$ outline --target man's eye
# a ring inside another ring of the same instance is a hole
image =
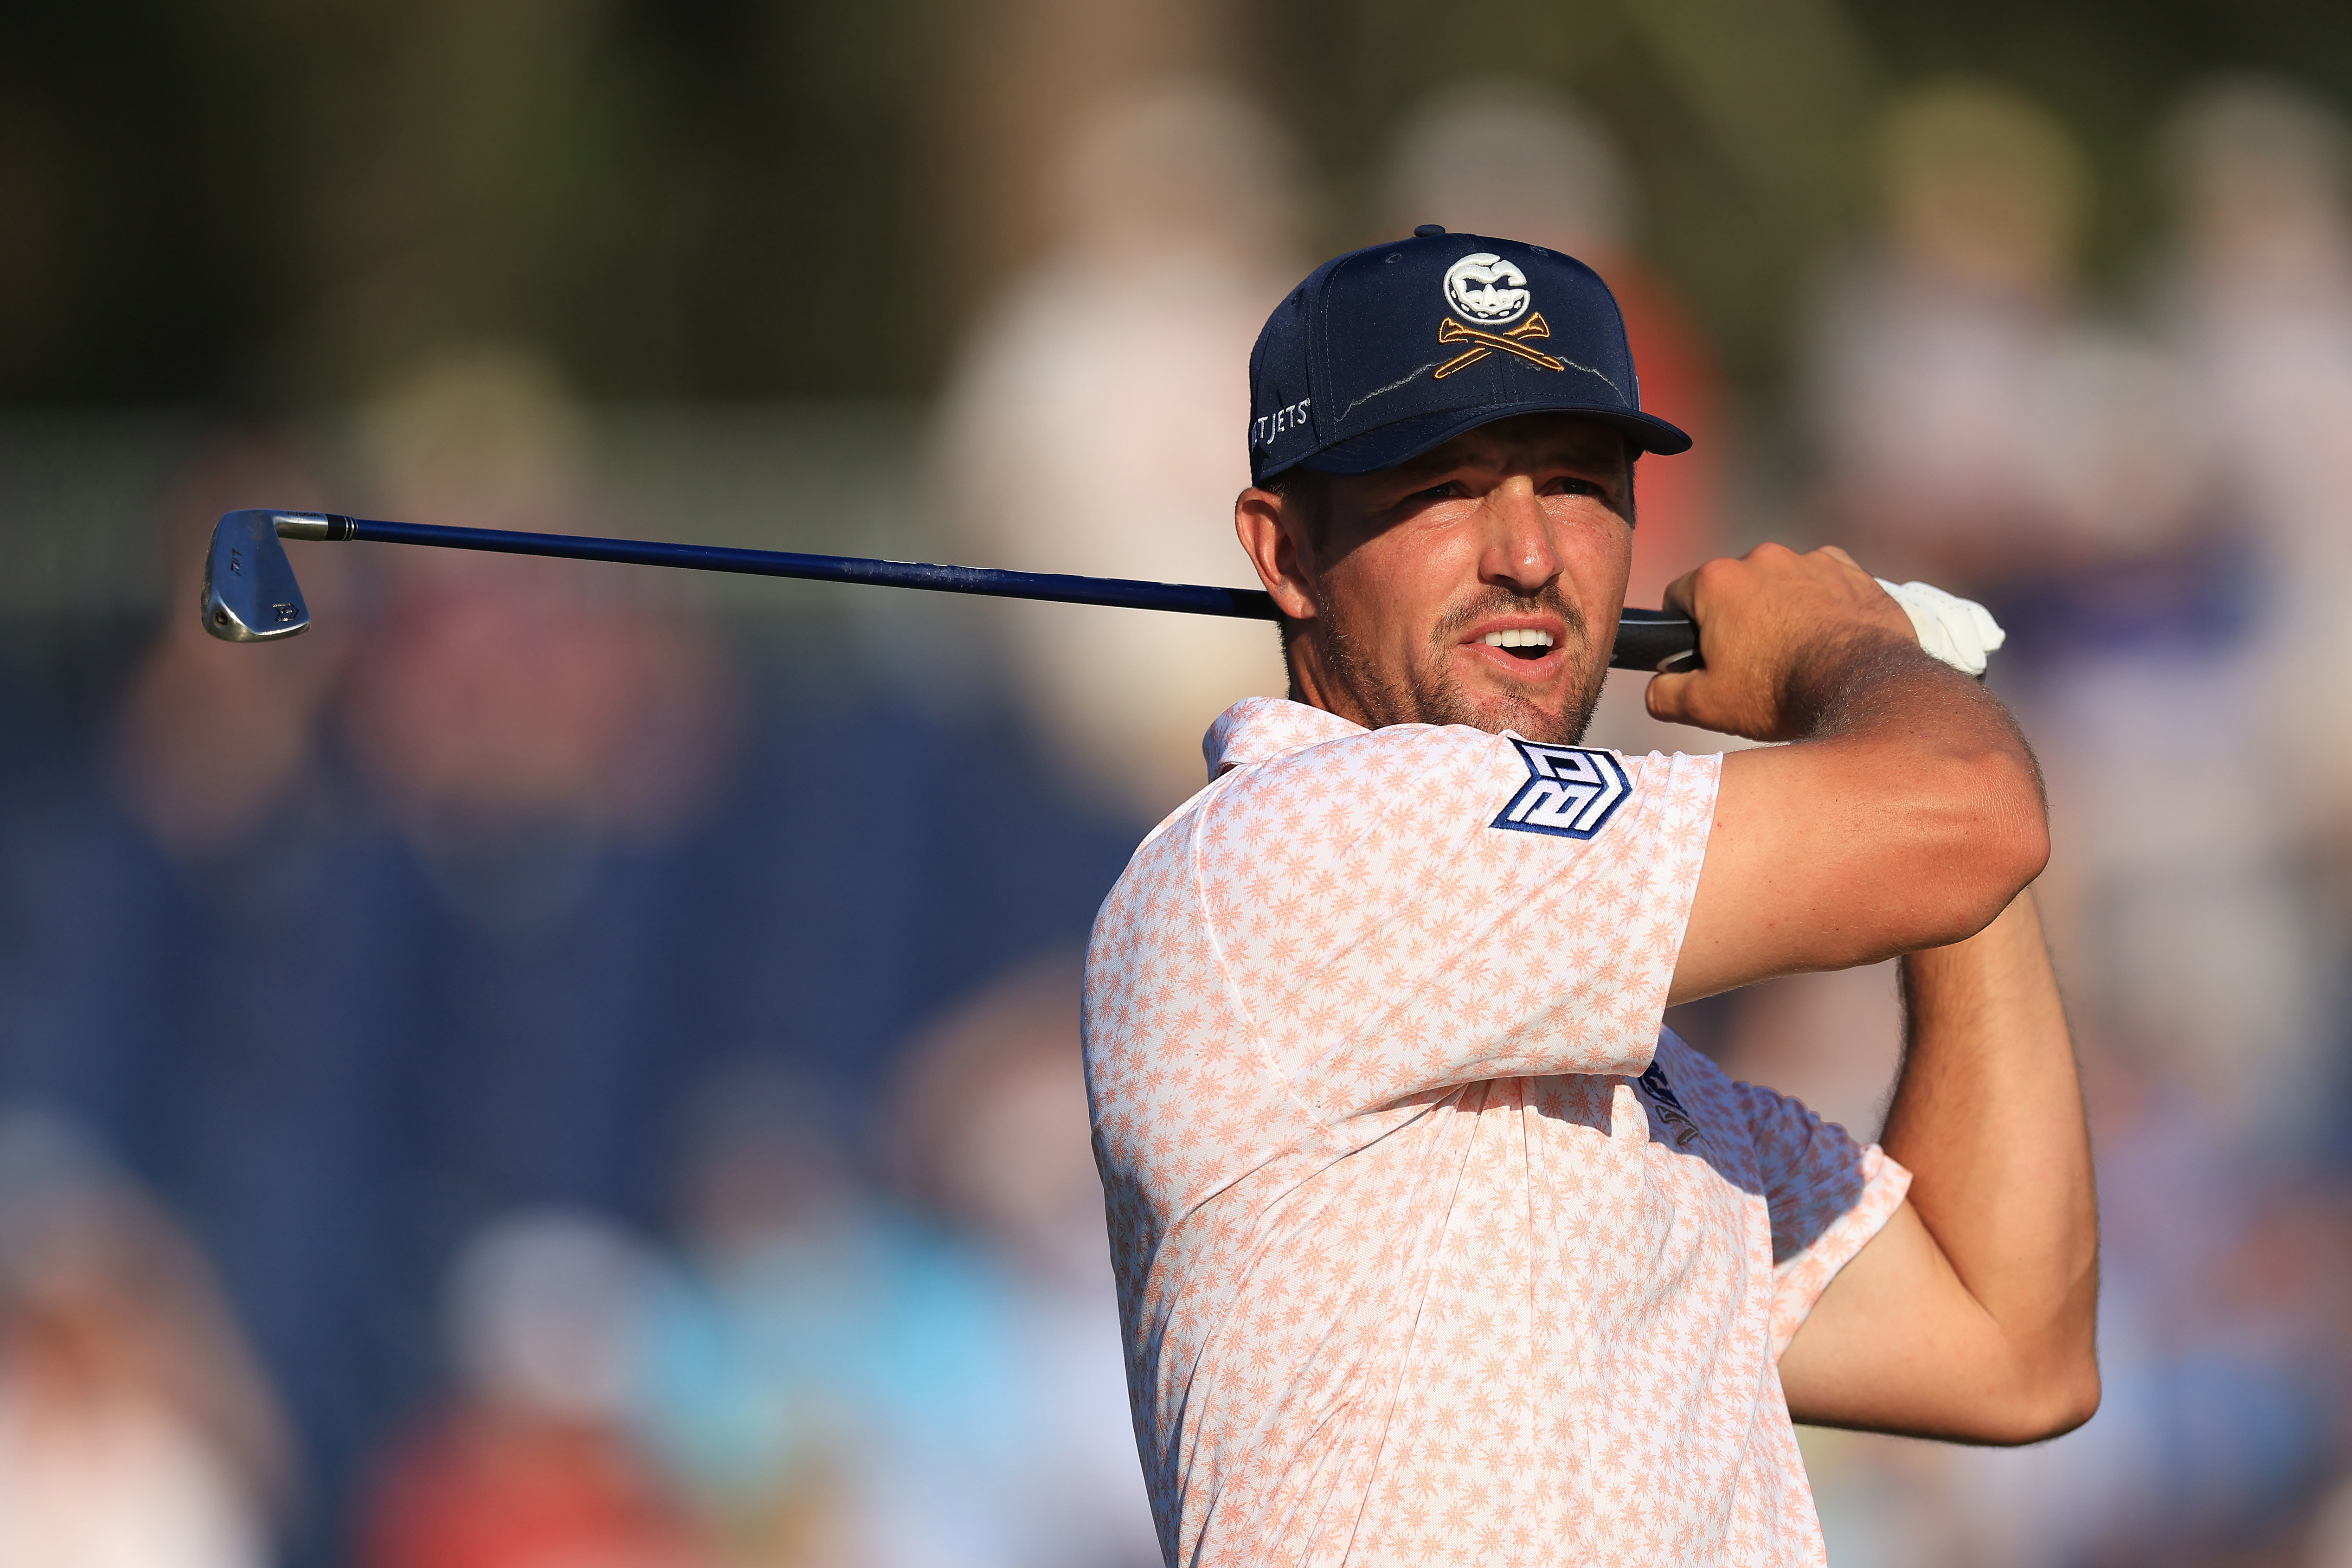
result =
[[[1429,500],[1452,499],[1460,493],[1458,485],[1452,481],[1447,481],[1414,493],[1410,500]]]
[[[1562,478],[1553,481],[1553,493],[1600,496],[1603,494],[1601,487],[1592,481],[1573,478]]]

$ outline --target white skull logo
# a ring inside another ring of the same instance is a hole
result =
[[[1527,310],[1531,300],[1525,276],[1516,265],[1490,252],[1465,255],[1450,267],[1444,279],[1445,297],[1454,310],[1477,325],[1500,325],[1516,320]]]

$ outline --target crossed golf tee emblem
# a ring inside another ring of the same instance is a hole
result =
[[[1505,333],[1493,333],[1472,328],[1449,316],[1442,321],[1436,336],[1442,343],[1469,342],[1476,345],[1443,364],[1434,373],[1433,379],[1442,379],[1480,362],[1495,352],[1508,353],[1548,370],[1563,371],[1566,363],[1527,345],[1526,340],[1548,340],[1550,335],[1549,325],[1539,311]]]

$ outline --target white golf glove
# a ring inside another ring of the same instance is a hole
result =
[[[1989,654],[2003,646],[2006,634],[1983,605],[1919,581],[1897,584],[1879,578],[1878,584],[1906,611],[1924,651],[1971,677],[1980,677],[1986,670]]]

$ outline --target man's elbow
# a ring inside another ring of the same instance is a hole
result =
[[[2102,1402],[2102,1382],[2095,1358],[2086,1357],[2081,1367],[2045,1412],[2040,1436],[2032,1440],[2057,1437],[2085,1425],[2096,1413]]]
[[[1964,940],[1989,925],[2044,869],[2050,855],[2050,835],[2040,779],[2029,754],[2001,751],[1953,760],[1928,786],[1934,796],[1925,806],[1923,820],[1933,823],[1934,856],[1939,874],[1927,880],[1934,908],[1922,911],[1934,937],[1919,946],[1941,945]]]
[[[2055,1438],[2084,1426],[2097,1412],[2102,1397],[2100,1377],[2095,1356],[2086,1353],[2068,1367],[2036,1378],[1998,1398],[1986,1400],[1969,1440],[1990,1446],[2021,1447]]]

